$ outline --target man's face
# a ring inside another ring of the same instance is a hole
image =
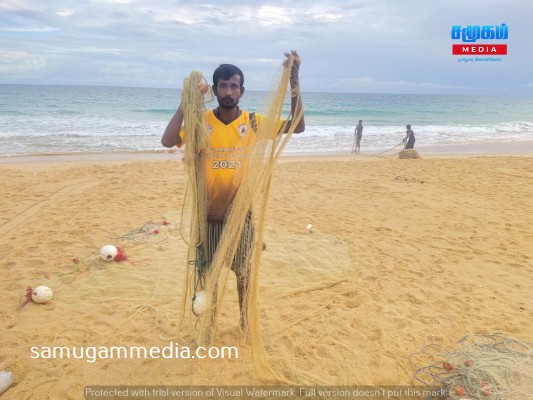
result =
[[[213,86],[214,93],[217,98],[220,107],[228,109],[234,108],[238,105],[239,101],[242,96],[244,92],[244,87],[241,87],[240,76],[238,75],[233,75],[230,79],[226,80],[219,79],[216,87]]]

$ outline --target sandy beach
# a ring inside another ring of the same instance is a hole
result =
[[[401,160],[396,156],[369,157],[325,156],[283,158],[274,171],[259,282],[259,310],[265,348],[272,368],[298,384],[339,385],[418,385],[408,357],[428,344],[437,343],[453,350],[464,335],[499,333],[524,341],[533,341],[533,212],[533,160],[530,155],[499,156],[493,155],[423,157],[417,160]],[[254,373],[249,347],[238,330],[238,301],[232,274],[219,321],[216,346],[237,346],[239,359],[85,359],[36,357],[31,347],[144,346],[193,345],[195,317],[189,313],[181,327],[177,326],[188,246],[179,232],[187,177],[178,154],[168,154],[163,159],[119,160],[100,156],[87,159],[42,157],[36,161],[0,163],[0,267],[2,287],[0,294],[0,370],[13,372],[15,382],[1,399],[81,399],[87,385],[255,385],[261,383]],[[42,285],[55,289],[53,300],[47,304],[28,303],[20,309],[27,288]],[[107,263],[99,259],[99,249],[107,243],[122,246],[129,261]]]

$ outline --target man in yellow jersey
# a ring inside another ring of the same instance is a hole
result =
[[[224,227],[224,220],[239,188],[239,183],[234,178],[253,148],[257,127],[261,124],[263,117],[243,110],[239,106],[239,101],[244,93],[244,75],[238,67],[230,64],[221,64],[213,74],[213,90],[218,102],[218,107],[205,113],[210,137],[210,148],[207,157],[206,169],[207,191],[208,198],[207,223],[208,242],[204,249],[208,266],[211,261]],[[241,239],[231,269],[236,273],[242,329],[247,330],[246,306],[246,296],[248,292],[250,264],[247,255],[253,245],[253,227],[250,213],[246,219]],[[161,144],[166,147],[180,146],[183,142],[183,113],[180,106],[170,121],[161,139]],[[295,56],[290,78],[292,115],[297,115],[302,109],[302,101],[300,96],[299,81],[300,58],[295,50],[285,54],[286,57]],[[305,131],[305,122],[303,116],[295,127],[294,134]],[[290,119],[283,126],[287,130],[291,123]]]

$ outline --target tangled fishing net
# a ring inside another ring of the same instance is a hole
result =
[[[410,356],[411,363],[417,368],[413,377],[426,385],[443,388],[449,395],[448,399],[461,399],[520,400],[532,398],[533,392],[533,353],[531,343],[521,341],[497,334],[465,336],[459,341],[460,347],[452,352],[440,345],[432,344],[425,346],[421,351]]]
[[[257,299],[258,273],[263,246],[264,224],[273,167],[303,114],[303,108],[299,107],[297,115],[288,115],[293,124],[282,127],[284,134],[278,134],[282,112],[294,59],[291,55],[283,65],[276,89],[272,93],[268,109],[257,128],[254,145],[233,180],[239,188],[222,226],[214,227],[207,225],[207,212],[209,205],[206,181],[205,163],[210,144],[208,130],[204,121],[205,105],[204,90],[198,90],[205,85],[205,80],[199,72],[192,72],[184,83],[182,98],[185,133],[184,137],[185,153],[185,163],[189,178],[188,197],[191,218],[189,236],[186,240],[188,244],[188,272],[182,305],[181,322],[197,293],[201,292],[205,310],[196,317],[196,343],[203,345],[211,344],[216,338],[216,323],[226,288],[230,267],[245,273],[238,276],[238,284],[247,291],[241,300],[244,315],[241,315],[241,324],[245,337],[249,337],[255,369],[259,377],[267,381],[277,382],[284,381],[269,367],[263,346],[257,309]],[[213,236],[217,236],[218,246],[211,246]],[[291,97],[299,94],[291,92]]]
[[[399,152],[399,159],[419,159],[420,157],[417,151],[413,149],[405,149]]]

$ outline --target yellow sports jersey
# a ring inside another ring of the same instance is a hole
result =
[[[205,165],[208,196],[208,221],[223,221],[228,210],[239,188],[241,178],[239,172],[250,155],[255,144],[256,134],[250,122],[250,113],[243,110],[238,118],[226,125],[215,116],[213,109],[204,113],[210,138],[210,148],[208,152]],[[257,126],[259,126],[264,118],[262,115],[255,114]],[[183,143],[184,129],[181,129],[180,134]]]

